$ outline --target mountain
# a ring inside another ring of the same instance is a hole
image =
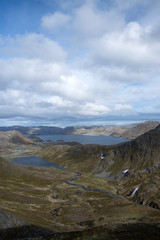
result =
[[[92,135],[98,135],[107,136],[120,137],[124,138],[133,139],[150,130],[155,128],[156,127],[160,124],[160,122],[156,121],[147,121],[145,122],[136,124],[132,124],[123,126],[102,126],[84,127],[86,126],[79,127],[75,127],[75,130],[71,133],[73,134]]]
[[[5,147],[10,147],[17,144],[33,144],[34,142],[26,137],[22,134],[17,131],[13,130],[13,131],[4,132],[0,132],[0,143],[1,149]]]
[[[89,173],[87,172],[93,173],[95,177],[105,178],[107,181],[111,181],[114,186],[120,194],[129,199],[136,202],[159,209],[160,209],[160,161],[160,124],[159,126],[129,142],[120,144],[115,146],[86,145],[77,144],[73,146],[65,145],[54,145],[54,144],[42,149],[40,156],[45,159],[56,162],[67,168],[77,171],[77,169],[82,172]],[[136,188],[138,188],[134,195],[133,193]],[[103,154],[104,158],[100,158],[101,154]]]
[[[159,121],[146,121],[146,122],[135,124],[128,125],[128,127],[127,127],[125,132],[118,136],[124,138],[134,139],[139,136],[157,127],[160,123]],[[115,133],[115,135],[113,134],[115,137],[116,135]]]
[[[125,240],[132,239],[159,240],[160,232],[160,173],[160,125],[158,127],[140,136],[134,140],[114,146],[96,145],[83,145],[76,143],[55,143],[35,145],[36,146],[25,145],[16,152],[17,146],[13,145],[13,150],[0,159],[0,228],[0,237],[2,240],[23,239],[62,239],[87,240],[112,239]],[[15,152],[22,156],[28,156],[35,155],[54,163],[61,164],[51,168],[43,167],[30,167],[15,163],[9,160],[15,157]],[[24,136],[14,131],[2,134],[2,142],[17,143],[17,139],[24,140]]]
[[[99,162],[95,170],[95,175],[101,177],[105,177],[110,180],[114,181],[120,194],[127,197],[127,196],[134,201],[142,204],[150,206],[155,208],[160,209],[160,171],[160,125],[154,129],[148,132],[129,142],[122,144],[111,150],[105,152],[105,156],[103,160],[99,160]],[[135,193],[134,192],[135,188],[136,189]]]
[[[101,161],[102,165],[104,162],[107,172],[110,172],[110,176],[117,176],[115,175],[120,173],[118,172],[124,168],[129,168],[130,170],[139,171],[144,171],[149,168],[154,166],[158,166],[158,165],[160,161],[160,125],[153,130],[152,130],[144,134],[129,142],[124,143],[114,148],[110,151],[106,152],[105,160]]]
[[[156,121],[147,121],[147,122],[122,126],[110,126],[112,125],[104,126],[72,126],[63,128],[52,126],[40,126],[34,127],[36,126],[24,127],[20,126],[4,127],[0,127],[0,131],[8,131],[15,130],[25,135],[56,135],[63,134],[61,135],[70,134],[91,135],[98,135],[107,136],[120,137],[124,138],[133,139],[150,130],[153,129],[160,124],[160,122]]]

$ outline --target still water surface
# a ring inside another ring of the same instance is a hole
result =
[[[43,167],[53,167],[60,170],[65,170],[57,164],[53,163],[50,162],[42,159],[36,156],[26,156],[28,157],[23,157],[13,158],[12,161],[19,164],[28,166]]]
[[[113,145],[128,141],[129,141],[129,139],[125,139],[116,137],[106,136],[97,136],[79,135],[38,135],[38,137],[42,138],[46,143],[49,139],[50,140],[53,142],[77,142],[81,144],[92,144],[109,145]]]

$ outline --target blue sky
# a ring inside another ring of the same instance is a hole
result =
[[[121,124],[149,120],[160,120],[160,26],[160,17],[159,13],[160,5],[160,0],[111,0],[32,0],[0,0],[0,125],[53,125],[60,126],[89,124]]]

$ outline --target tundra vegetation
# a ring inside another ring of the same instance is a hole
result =
[[[45,143],[38,145],[32,140],[15,131],[1,134],[1,141],[0,174],[0,233],[1,239],[22,239],[26,238],[45,239],[132,239],[159,239],[160,233],[160,142],[160,125],[154,129],[145,133],[132,141],[113,146],[89,145],[83,145],[76,143]],[[12,159],[18,156],[33,156],[33,155],[60,165],[64,169],[57,169],[53,167],[36,167],[26,166],[14,163]],[[101,158],[101,153],[103,153],[104,158]]]

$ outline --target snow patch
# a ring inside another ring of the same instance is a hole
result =
[[[132,196],[135,195],[136,191],[137,192],[139,188],[138,186],[132,193]]]

